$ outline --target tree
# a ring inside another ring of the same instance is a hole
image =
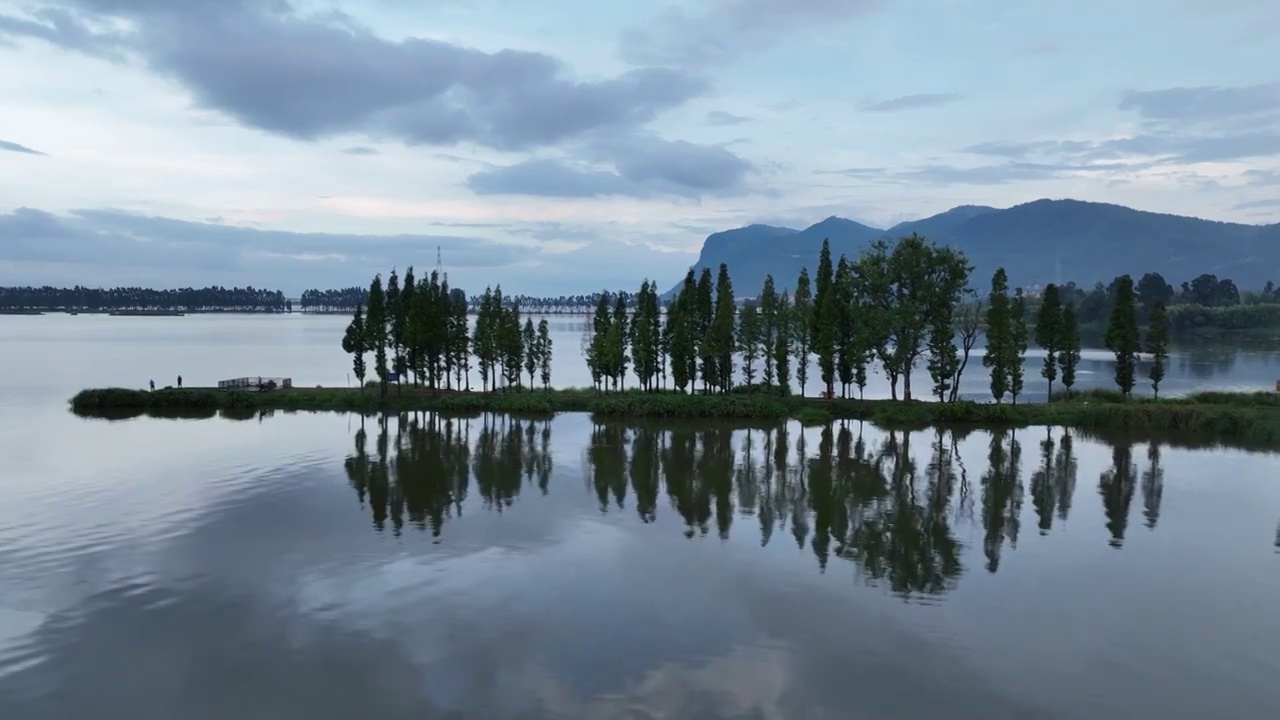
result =
[[[1063,386],[1069,394],[1075,382],[1077,369],[1081,355],[1081,346],[1079,326],[1073,304],[1065,303],[1062,308],[1061,340],[1062,344],[1058,356],[1058,361],[1061,372]]]
[[[777,303],[775,314],[775,328],[773,346],[765,350],[772,353],[776,376],[776,380],[782,395],[790,395],[790,359],[793,348],[793,334],[790,329],[794,314],[791,308],[788,294],[784,291]]]
[[[625,386],[625,377],[628,367],[628,356],[627,351],[629,335],[629,321],[626,299],[619,293],[615,298],[613,314],[610,324],[607,347],[608,367],[608,373],[614,380],[614,389],[618,390]]]
[[[790,331],[794,353],[796,375],[799,383],[801,397],[804,397],[812,351],[814,315],[810,278],[806,267],[799,274],[789,317],[788,332]]]
[[[856,305],[856,294],[853,265],[842,255],[837,263],[832,294],[836,303],[835,322],[835,361],[836,375],[841,385],[841,398],[847,398],[849,388],[855,381],[855,367],[863,353],[858,345],[860,314]]]
[[[764,362],[763,381],[766,386],[772,386],[775,382],[777,360],[773,351],[780,333],[780,326],[779,317],[780,313],[778,297],[773,277],[770,273],[766,277],[759,299],[760,333],[759,340],[763,348]]]
[[[529,387],[532,391],[535,386],[535,372],[539,366],[539,358],[538,337],[531,318],[527,318],[522,329],[522,339],[524,368],[529,378]]]
[[[642,284],[636,299],[636,307],[631,330],[632,360],[634,371],[643,389],[651,390],[658,368],[661,324],[655,321],[660,312],[657,296],[656,284],[646,280]]]
[[[1148,330],[1147,343],[1147,350],[1152,356],[1153,361],[1149,371],[1149,377],[1151,381],[1153,390],[1153,397],[1158,398],[1160,384],[1164,378],[1168,357],[1168,322],[1166,306],[1162,303],[1156,305],[1152,312]]]
[[[739,319],[737,331],[737,352],[742,356],[744,381],[750,386],[754,384],[756,375],[756,362],[761,356],[761,317],[755,302],[749,300],[744,303]],[[767,350],[762,355],[771,360],[773,354]]]
[[[1021,287],[1015,289],[1014,299],[1011,305],[1011,342],[1009,347],[1010,353],[1007,363],[1009,371],[1009,388],[1014,406],[1024,387],[1024,361],[1028,344],[1027,309],[1026,300]]]
[[[1008,284],[1006,272],[1002,267],[993,274],[986,315],[987,336],[988,340],[982,364],[990,370],[990,390],[996,402],[1001,403],[1005,395],[1009,391],[1010,375],[1008,360],[1013,343],[1012,311],[1008,294]]]
[[[367,350],[367,335],[363,313],[363,307],[357,304],[353,318],[346,330],[342,344],[343,350],[353,356],[353,370],[362,392],[366,370],[365,361],[365,354]]]
[[[1036,344],[1045,351],[1046,355],[1041,374],[1048,382],[1047,399],[1052,402],[1053,383],[1057,377],[1057,356],[1062,346],[1063,336],[1063,310],[1057,285],[1049,283],[1044,290],[1037,318],[1035,337]]]
[[[375,352],[375,373],[379,381],[381,394],[385,397],[388,372],[387,363],[387,307],[380,274],[374,278],[369,290],[368,307],[365,324],[366,336],[366,346]]]
[[[420,382],[416,372],[417,364],[417,359],[410,336],[409,320],[417,293],[416,283],[413,267],[409,266],[405,274],[399,300],[397,304],[396,325],[392,332],[399,332],[399,337],[402,353],[397,366],[397,372],[403,375],[411,369],[415,370],[415,381]]]
[[[481,376],[482,390],[496,389],[496,383],[492,382],[499,361],[498,348],[498,326],[500,322],[501,302],[500,290],[496,293],[487,286],[480,300],[475,323],[473,349]]]
[[[1135,385],[1137,360],[1140,349],[1140,337],[1137,322],[1133,281],[1129,275],[1122,275],[1115,280],[1115,303],[1105,335],[1105,346],[1114,353],[1116,359],[1115,382],[1127,398]]]
[[[704,268],[698,280],[696,296],[693,305],[694,331],[693,336],[698,344],[699,368],[702,378],[704,392],[708,392],[711,386],[716,385],[718,381],[716,376],[717,364],[710,333],[714,317],[715,307],[712,275],[710,268]]]
[[[393,269],[389,277],[386,290],[386,299],[388,326],[388,336],[391,353],[391,371],[395,374],[397,385],[401,384],[406,368],[404,350],[407,325],[408,309],[401,296],[400,284],[397,272]]]
[[[676,388],[683,392],[687,388],[691,391],[696,380],[698,347],[695,329],[696,323],[698,284],[691,268],[687,274],[682,288],[668,310],[667,329],[669,352],[671,357],[672,379]]]
[[[836,358],[838,335],[839,306],[835,291],[835,280],[829,245],[829,241],[824,239],[819,258],[818,272],[815,281],[816,290],[813,303],[812,348],[817,355],[821,377],[827,397],[832,397],[836,370]]]
[[[1173,301],[1175,290],[1165,279],[1161,274],[1154,272],[1148,272],[1137,283],[1135,289],[1137,300],[1142,310],[1142,318],[1150,318],[1158,305],[1166,305]]]
[[[716,384],[722,392],[728,393],[733,385],[736,314],[736,306],[732,283],[728,273],[727,265],[722,263],[719,268],[716,284],[716,303],[713,324],[709,334],[714,358]]]
[[[525,354],[523,344],[522,327],[520,322],[521,314],[518,304],[513,302],[509,307],[500,307],[498,313],[501,365],[506,387],[521,387],[521,372]]]
[[[951,402],[956,402],[959,398],[960,381],[964,371],[967,367],[971,352],[982,332],[983,308],[982,301],[973,290],[966,290],[967,294],[973,298],[970,302],[962,302],[957,313],[957,322],[960,340],[960,360],[956,368],[952,383],[949,398]]]
[[[931,327],[937,326],[939,337],[951,335],[953,307],[958,303],[967,284],[971,267],[963,253],[950,248],[936,246],[916,233],[891,243],[883,239],[872,244],[859,260],[856,274],[860,279],[867,308],[860,322],[871,331],[870,341],[890,381],[892,397],[897,398],[897,381],[902,380],[902,400],[912,400],[911,373],[925,350],[924,344]],[[944,385],[953,372],[954,357],[939,355],[937,383]],[[940,341],[934,344],[940,352],[944,352]]]
[[[552,352],[553,343],[549,333],[549,325],[547,319],[543,317],[540,321],[538,326],[537,351],[541,380],[544,389],[549,389],[551,380]]]
[[[607,348],[608,336],[611,324],[610,303],[610,297],[608,292],[602,292],[599,296],[591,327],[590,341],[587,350],[587,363],[592,376],[595,387],[600,391],[604,379],[607,375]]]
[[[456,387],[462,389],[465,378],[465,389],[470,391],[471,351],[473,344],[468,317],[469,301],[464,291],[455,288],[446,294],[448,311],[447,330],[447,354],[455,376]]]

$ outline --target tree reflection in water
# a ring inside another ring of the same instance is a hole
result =
[[[718,424],[641,424],[594,422],[582,459],[587,491],[600,513],[634,512],[645,525],[659,522],[662,495],[688,538],[731,537],[736,522],[753,517],[737,532],[758,533],[761,547],[773,542],[780,531],[789,533],[799,548],[813,554],[819,572],[848,567],[859,580],[911,600],[938,597],[952,590],[964,572],[965,548],[954,528],[981,524],[986,570],[998,572],[1004,551],[1017,547],[1023,508],[1022,448],[1025,441],[1017,432],[934,429],[922,432],[884,431],[850,421],[810,429],[788,422],[745,428]],[[405,524],[440,538],[447,522],[462,516],[470,494],[489,512],[504,513],[528,487],[546,496],[554,470],[551,449],[552,422],[489,414],[462,418],[422,413],[380,418],[354,432],[354,451],[343,461],[346,475],[361,507],[367,507],[375,530],[400,533]],[[1146,443],[1146,465],[1140,474],[1134,462],[1134,443],[1121,440],[1112,444],[1110,468],[1101,473],[1098,487],[1109,543],[1122,547],[1134,494],[1140,486],[1146,528],[1156,528],[1165,486],[1161,444]],[[1048,534],[1069,518],[1079,469],[1072,432],[1051,428],[1038,435],[1036,459],[1027,481],[1039,534]],[[985,439],[987,451],[978,484],[973,486],[963,453]]]

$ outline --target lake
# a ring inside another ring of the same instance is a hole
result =
[[[1280,493],[1276,455],[1042,428],[1005,432],[890,432],[855,422],[812,428],[786,424],[595,423],[583,413],[543,419],[271,413],[251,420],[86,420],[68,413],[65,400],[83,386],[169,384],[179,372],[192,385],[249,373],[291,375],[298,384],[344,385],[348,359],[336,348],[343,318],[227,315],[178,318],[0,317],[5,372],[0,377],[0,715],[4,718],[710,718],[1272,718],[1280,704]],[[1191,350],[1175,355],[1169,389],[1271,387],[1277,356],[1269,350]],[[589,384],[576,349],[582,321],[556,318],[556,385]],[[1103,353],[1090,352],[1095,378],[1107,372]],[[970,378],[977,393],[985,383],[979,364]]]

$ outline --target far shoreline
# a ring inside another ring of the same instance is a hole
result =
[[[218,413],[251,415],[263,410],[376,413],[431,411],[465,414],[494,413],[541,416],[565,412],[583,412],[610,419],[729,420],[798,420],[807,425],[820,425],[836,420],[865,420],[887,428],[921,429],[933,426],[977,426],[1008,429],[1036,426],[1057,426],[1095,431],[1190,434],[1210,443],[1241,443],[1280,450],[1280,392],[1200,393],[1177,399],[1123,398],[1113,391],[1086,391],[1048,403],[987,404],[964,401],[954,402],[830,399],[745,392],[716,395],[632,391],[601,393],[587,389],[489,391],[430,390],[426,387],[389,385],[385,397],[375,388],[297,388],[260,392],[193,388],[150,391],[115,388],[83,390],[70,400],[71,410],[81,416],[110,418],[143,415],[208,417]]]

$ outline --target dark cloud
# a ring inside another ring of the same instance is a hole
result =
[[[1148,91],[1129,91],[1125,93],[1119,106],[1123,110],[1136,110],[1142,117],[1155,120],[1186,121],[1209,121],[1280,109],[1280,82],[1242,87],[1179,87]]]
[[[706,123],[718,126],[728,126],[739,125],[753,122],[754,118],[736,115],[725,111],[710,111],[706,117]]]
[[[378,150],[367,146],[354,146],[343,150],[344,154],[356,156],[369,156],[379,154]]]
[[[863,112],[891,112],[934,107],[952,103],[962,99],[962,95],[954,93],[924,93],[902,96],[868,105],[863,108]]]
[[[621,52],[623,59],[633,64],[687,67],[700,67],[728,63],[745,53],[756,53],[777,43],[789,34],[807,29],[831,27],[884,5],[883,0],[715,0],[702,14],[691,14],[680,8],[669,7],[646,26],[625,31],[621,39]]]
[[[345,234],[299,233],[253,229],[228,224],[217,217],[209,222],[194,222],[108,210],[81,210],[64,217],[25,207],[0,216],[0,262],[64,266],[97,267],[101,270],[72,281],[99,284],[123,267],[154,276],[195,283],[219,282],[231,283],[264,276],[274,287],[283,277],[299,283],[327,281],[331,284],[363,282],[374,273],[394,265],[433,266],[437,245],[442,247],[452,266],[462,269],[499,268],[536,255],[536,251],[474,237],[423,235],[378,236]],[[36,278],[9,277],[8,282],[29,282]]]
[[[556,59],[540,53],[505,50],[489,53],[438,41],[415,39],[393,42],[377,36],[344,14],[303,15],[284,0],[262,3],[245,0],[181,2],[154,0],[61,0],[63,18],[67,7],[97,21],[126,20],[132,30],[111,37],[158,72],[179,82],[203,106],[223,112],[245,125],[303,141],[353,131],[415,144],[446,145],[465,141],[501,149],[523,149],[554,144],[593,129],[631,129],[707,90],[705,82],[673,68],[640,68],[608,80],[576,82]],[[72,49],[90,51],[87,39],[71,32],[50,33],[45,26],[8,17],[0,32],[39,37]]]
[[[690,197],[742,193],[744,179],[753,169],[752,164],[723,147],[644,137],[625,137],[593,142],[584,152],[587,159],[611,169],[600,169],[554,160],[532,160],[509,166],[489,169],[472,175],[466,183],[477,194],[512,194],[557,197],[592,197],[614,195],[645,197],[664,195]]]
[[[46,155],[46,153],[41,152],[26,146],[16,143],[3,140],[0,140],[0,151],[7,151],[26,154],[39,155]]]

